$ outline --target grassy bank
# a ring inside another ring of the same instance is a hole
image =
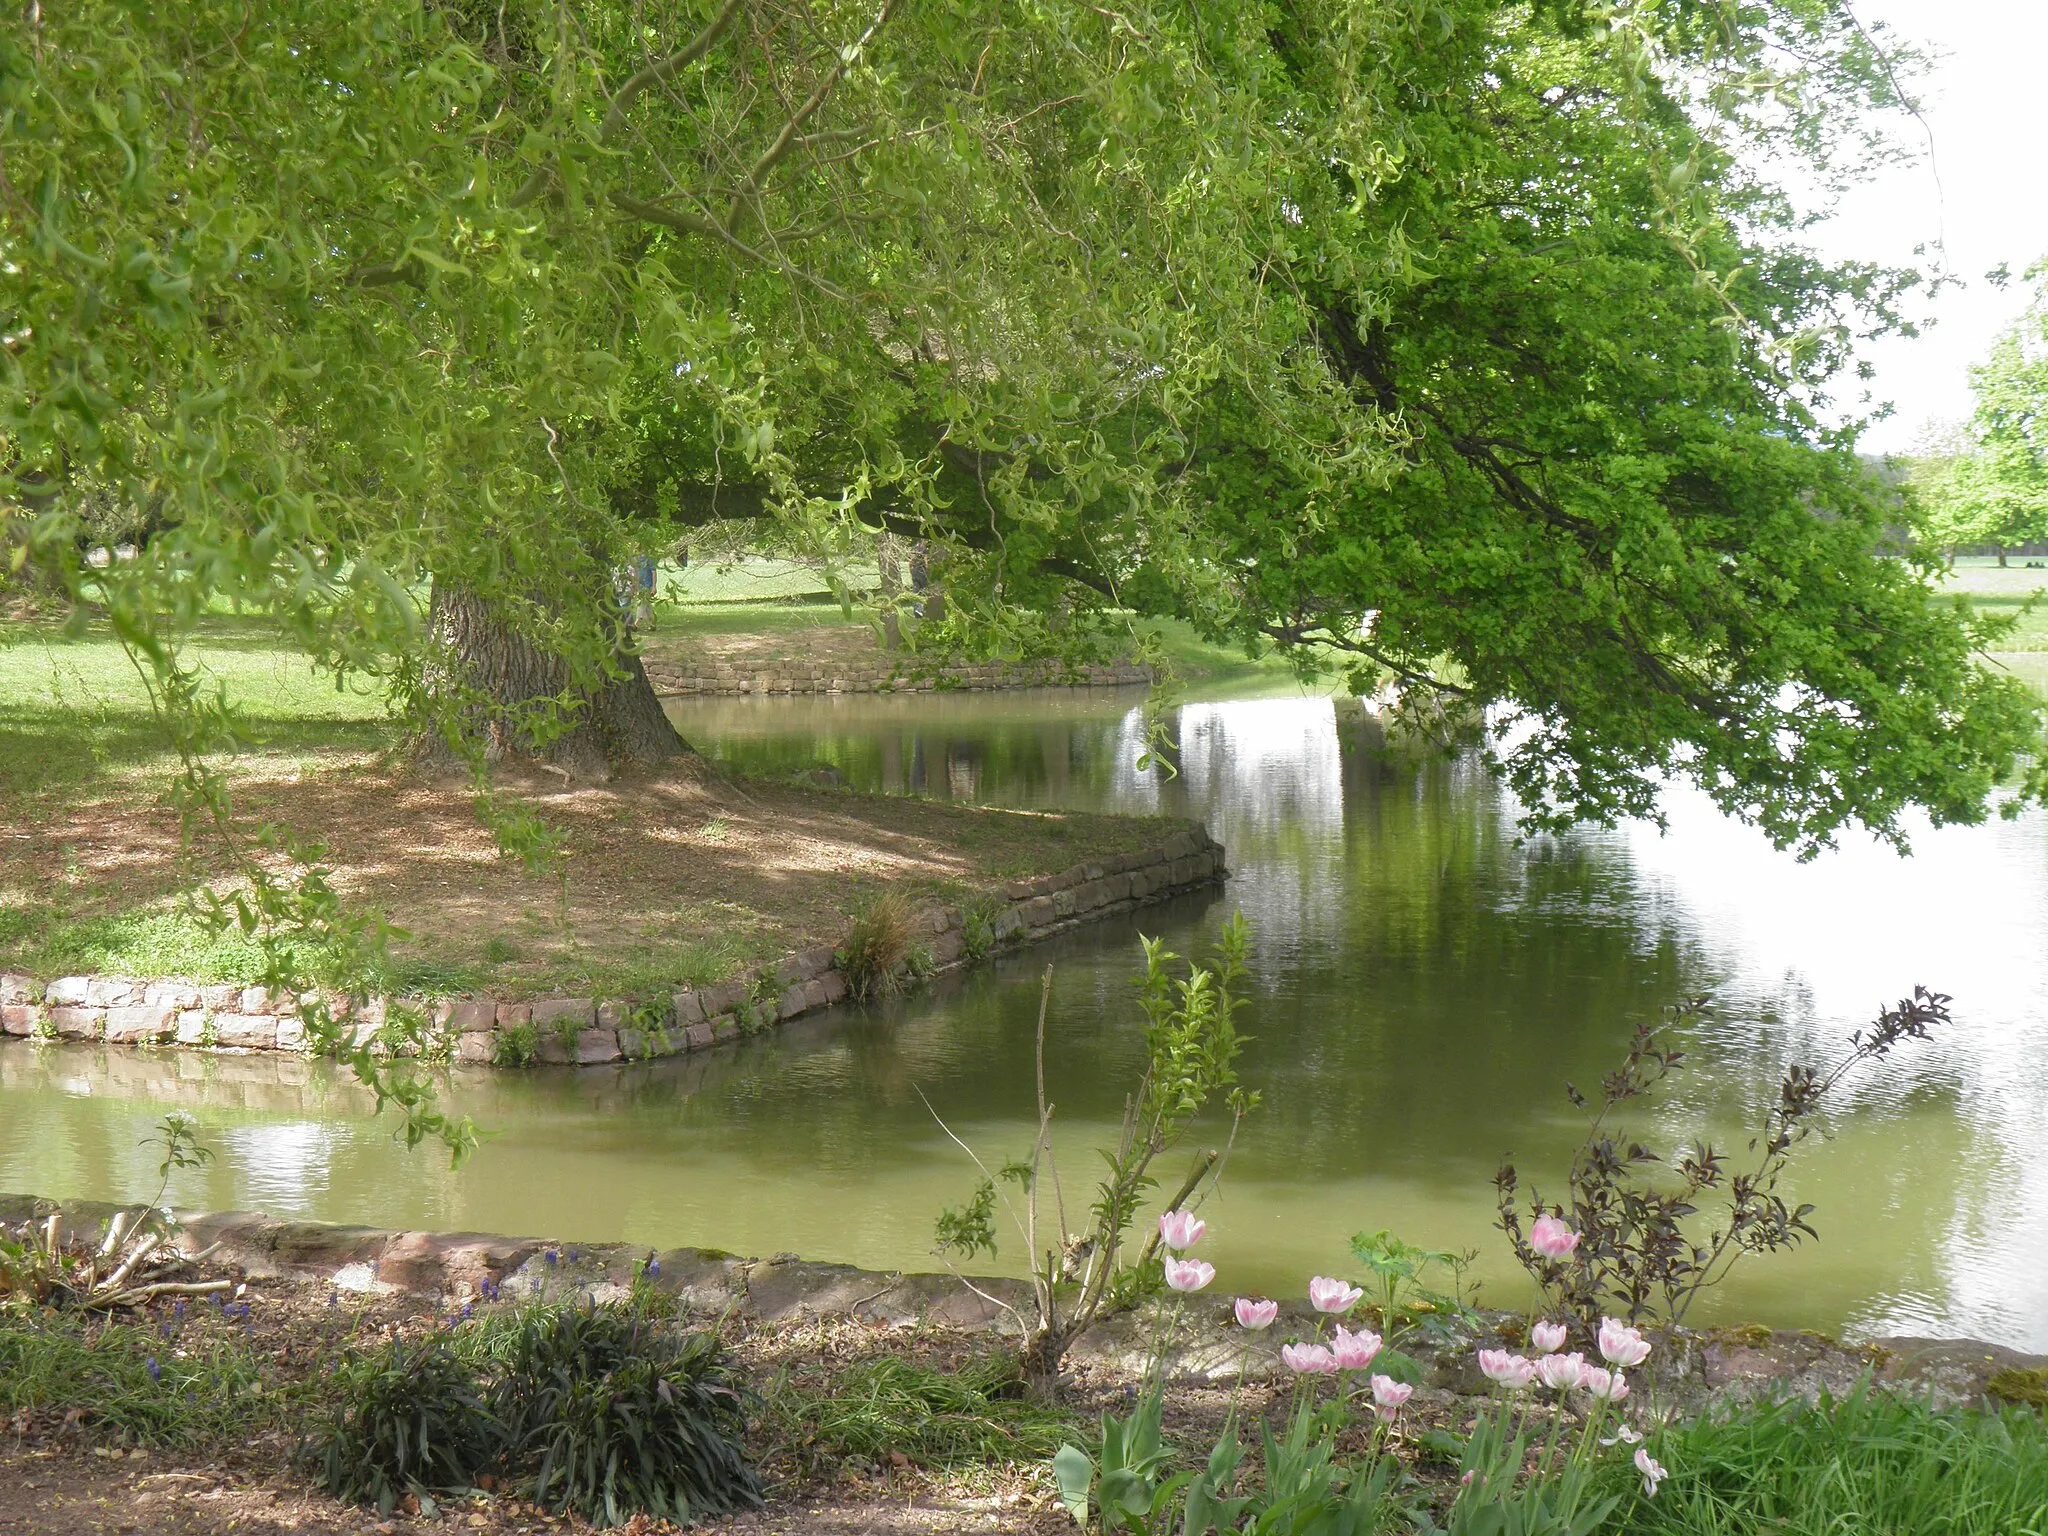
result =
[[[377,696],[317,675],[294,653],[252,625],[221,619],[196,651],[239,711],[241,748],[232,765],[237,810],[321,841],[343,895],[381,910],[402,930],[386,984],[398,989],[488,989],[506,997],[560,991],[628,995],[714,980],[793,948],[833,940],[886,890],[920,901],[961,899],[1003,881],[1061,870],[1085,858],[1147,847],[1169,835],[1164,823],[1140,818],[1012,813],[771,781],[735,782],[699,763],[623,775],[606,786],[568,786],[546,774],[505,775],[505,792],[533,807],[562,837],[556,868],[536,872],[500,857],[461,784],[420,780],[395,759],[396,732]],[[199,883],[229,878],[227,859],[211,846],[185,847],[164,794],[174,770],[139,679],[101,627],[70,636],[52,627],[13,623],[0,650],[0,966],[46,978],[92,971],[226,981],[254,979],[258,951],[238,934],[214,935],[187,913],[183,897]]]

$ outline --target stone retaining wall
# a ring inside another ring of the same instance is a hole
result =
[[[274,1219],[258,1213],[179,1213],[175,1247],[189,1255],[213,1248],[209,1262],[255,1281],[312,1282],[359,1294],[407,1294],[450,1304],[489,1298],[614,1302],[646,1284],[699,1314],[740,1315],[765,1323],[843,1317],[887,1327],[938,1326],[1015,1334],[1031,1303],[1028,1283],[1011,1278],[975,1278],[972,1288],[951,1274],[877,1271],[783,1255],[758,1260],[711,1249],[558,1241],[487,1234],[404,1231]],[[2048,1369],[2048,1359],[1983,1341],[1890,1337],[1850,1344],[1820,1334],[1753,1326],[1659,1334],[1651,1365],[1638,1374],[1655,1385],[1659,1402],[1682,1411],[1784,1395],[1841,1397],[1864,1379],[1943,1406],[1977,1403],[2015,1378],[2029,1382]],[[1175,1299],[1170,1319],[1142,1310],[1107,1318],[1078,1341],[1070,1356],[1136,1379],[1154,1349],[1164,1346],[1164,1375],[1181,1380],[1279,1379],[1286,1374],[1278,1349],[1288,1337],[1307,1336],[1327,1320],[1301,1301],[1283,1303],[1280,1325],[1252,1335],[1233,1323],[1228,1296],[1219,1293]],[[1441,1352],[1422,1341],[1404,1341],[1424,1367],[1426,1400],[1481,1398],[1489,1393],[1468,1344]],[[60,1211],[73,1234],[96,1236],[120,1206],[0,1194],[0,1226],[16,1226]],[[1509,1340],[1520,1320],[1490,1313]]]
[[[416,1009],[454,1062],[506,1066],[525,1056],[542,1063],[586,1065],[656,1057],[705,1048],[847,998],[848,979],[835,968],[832,944],[803,949],[750,976],[653,999],[548,998],[516,1001],[482,997],[372,999],[348,1012],[346,1001],[328,1000],[338,1015],[352,1019],[358,1043],[374,1043],[395,1005]],[[299,997],[273,996],[264,988],[110,976],[65,976],[45,985],[28,976],[0,972],[0,1032],[14,1036],[198,1049],[304,1052],[307,1048]],[[936,905],[918,914],[918,937],[938,970],[971,960],[970,922],[980,926],[989,950],[1030,941],[1212,883],[1225,875],[1223,848],[1201,830],[1192,828],[1149,850],[1086,861],[1054,875],[1010,883],[974,908]]]
[[[1156,673],[1148,666],[1130,663],[1072,667],[1054,661],[1025,664],[951,664],[922,669],[908,660],[868,663],[777,663],[766,666],[736,666],[706,663],[692,669],[690,663],[645,657],[644,666],[657,695],[741,695],[959,691],[977,691],[1037,687],[1111,687],[1153,683]]]

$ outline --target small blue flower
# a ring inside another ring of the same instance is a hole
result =
[[[651,1252],[646,1263],[645,1272],[649,1278],[658,1278],[661,1272],[660,1262],[657,1255]]]
[[[156,1358],[152,1356],[147,1359],[147,1372],[153,1384],[161,1382],[161,1369]]]
[[[545,1260],[548,1265],[552,1266],[558,1263],[559,1256],[557,1251],[551,1248],[545,1251]]]
[[[186,1302],[181,1299],[175,1302],[173,1310],[173,1316],[175,1320],[182,1321],[186,1311]]]

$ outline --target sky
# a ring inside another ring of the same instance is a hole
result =
[[[1844,199],[1836,215],[1807,236],[1825,255],[1925,267],[1913,247],[1944,242],[1948,269],[1968,283],[1918,303],[1937,322],[1916,340],[1894,338],[1869,345],[1865,354],[1878,372],[1869,387],[1874,399],[1894,402],[1896,414],[1867,431],[1861,446],[1872,452],[1909,452],[1930,422],[1966,419],[1971,407],[1967,368],[1982,359],[2000,330],[2017,318],[2025,300],[2019,274],[2048,251],[2048,0],[1851,0],[1863,24],[1886,22],[1899,36],[1943,55],[1919,91],[1932,138],[1932,168],[1925,153],[1926,135],[1908,119],[1901,131],[1924,149],[1917,163],[1885,168]],[[1983,280],[1986,270],[2007,263],[2016,280],[2002,292]],[[1864,386],[1850,378],[1836,391],[1839,401],[1853,411]]]

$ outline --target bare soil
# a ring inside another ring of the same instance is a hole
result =
[[[849,920],[888,888],[921,900],[951,900],[1014,879],[1061,870],[1086,858],[1150,846],[1170,834],[1161,820],[992,810],[783,782],[732,779],[700,759],[625,773],[605,785],[570,784],[540,771],[505,776],[507,798],[534,811],[562,839],[558,866],[535,872],[501,853],[461,781],[427,779],[373,754],[343,752],[285,761],[248,760],[235,789],[236,811],[250,822],[273,821],[324,844],[336,888],[379,909],[408,934],[393,951],[442,985],[483,987],[504,996],[582,988],[659,991],[664,985],[715,980],[751,962],[841,937]],[[228,867],[225,851],[206,841],[184,849],[175,812],[132,782],[101,780],[77,798],[24,800],[0,848],[0,900],[53,905],[73,921],[158,905]],[[0,968],[25,964],[0,933]]]

